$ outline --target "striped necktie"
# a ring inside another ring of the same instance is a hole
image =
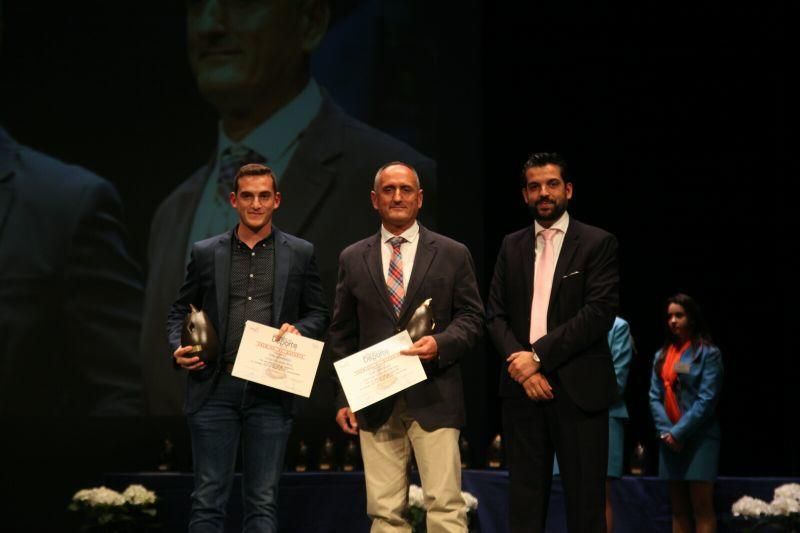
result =
[[[403,282],[403,270],[401,248],[401,244],[407,240],[402,237],[397,236],[388,241],[392,247],[392,254],[389,265],[387,279],[386,281],[390,299],[396,319],[399,318],[400,312],[405,294]]]

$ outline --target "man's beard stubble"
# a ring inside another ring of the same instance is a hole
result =
[[[562,204],[554,201],[550,201],[553,205],[553,209],[551,214],[545,216],[540,214],[537,209],[537,206],[541,201],[532,205],[528,204],[528,209],[532,217],[539,222],[553,222],[559,219],[566,210],[567,206],[566,202]]]

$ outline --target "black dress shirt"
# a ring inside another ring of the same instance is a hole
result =
[[[245,322],[249,320],[266,325],[272,325],[273,315],[273,298],[275,263],[275,250],[273,234],[258,243],[251,249],[237,237],[238,226],[233,230],[229,293],[228,326],[227,336],[225,342],[224,363],[233,363],[243,335]]]

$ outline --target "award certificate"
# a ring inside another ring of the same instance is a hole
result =
[[[426,374],[418,357],[405,355],[398,353],[413,344],[406,330],[401,333],[334,363],[335,369],[351,410],[355,412],[426,379]]]
[[[279,340],[275,340],[279,330],[253,321],[246,321],[244,331],[232,372],[233,376],[309,398],[324,344],[316,340],[289,333],[285,333]]]

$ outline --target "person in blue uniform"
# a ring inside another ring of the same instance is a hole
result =
[[[694,299],[685,294],[676,294],[667,300],[667,337],[663,347],[656,353],[650,391],[650,407],[660,440],[659,453],[659,476],[670,481],[673,532],[692,532],[692,517],[697,533],[716,532],[716,519],[713,508],[713,483],[717,474],[720,440],[720,429],[715,413],[723,381],[723,366],[720,351],[713,343],[699,306]]]

